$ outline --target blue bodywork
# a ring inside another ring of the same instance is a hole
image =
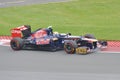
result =
[[[64,43],[64,38],[68,36],[67,34],[62,35],[64,34],[57,34],[51,33],[51,30],[47,29],[48,30],[44,29],[39,29],[41,30],[38,30],[32,33],[31,34],[29,37],[24,38],[25,40],[25,48],[31,47],[32,48],[38,49],[49,50],[54,50],[52,49],[56,50],[63,49]],[[42,30],[46,31],[47,34],[44,36],[42,36],[37,38],[34,36],[38,31],[42,31]]]

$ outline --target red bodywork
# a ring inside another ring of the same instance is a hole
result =
[[[15,28],[11,29],[11,37],[13,38],[18,37],[22,38],[23,37],[22,32],[22,31],[27,29],[27,27],[23,25],[24,26],[22,26]]]
[[[32,37],[36,38],[40,38],[46,36],[47,36],[47,32],[43,29],[39,30],[32,34]]]
[[[36,39],[36,43],[37,45],[44,44],[49,44],[50,40],[48,37],[47,39],[45,38],[47,35],[47,31],[46,33],[45,29],[42,29],[37,31],[31,35],[33,39],[35,38]]]

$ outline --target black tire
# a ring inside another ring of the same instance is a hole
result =
[[[66,53],[70,54],[74,54],[75,52],[76,46],[77,48],[77,43],[75,41],[69,40],[71,41],[66,41],[64,45],[64,49]]]
[[[85,34],[84,36],[85,38],[96,39],[94,35],[92,34]]]
[[[11,48],[14,50],[21,50],[23,47],[24,43],[23,39],[19,38],[13,38],[10,43]]]

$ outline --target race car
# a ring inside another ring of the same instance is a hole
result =
[[[10,41],[10,45],[13,50],[29,49],[33,49],[46,50],[55,51],[61,49],[63,49],[63,45],[64,45],[62,37],[64,37],[70,34],[59,34],[58,36],[58,33],[53,33],[53,31],[50,25],[48,28],[42,28],[35,30],[37,31],[31,32],[31,26],[27,25],[24,25],[22,26],[15,28],[11,29],[12,40]]]
[[[65,49],[66,53],[71,54],[77,53],[78,54],[84,54],[82,55],[90,53],[95,52],[104,48],[107,48],[107,41],[102,40],[98,40],[94,37],[95,36],[91,34],[87,34],[83,36],[72,36],[68,37],[71,38],[69,40],[65,40],[64,45],[64,51]]]
[[[68,34],[63,33],[53,32],[53,30],[51,26],[50,26],[47,28],[40,28],[33,32],[31,32],[31,26],[27,25],[25,25],[11,29],[12,40],[10,41],[10,45],[13,50],[30,49],[47,50],[54,51],[62,49],[63,49],[67,52],[66,53],[72,54],[74,53],[83,54],[87,54],[91,51],[96,50],[94,49],[98,48],[98,44],[100,46],[107,46],[107,42],[105,41],[98,41],[93,35],[89,34],[87,34],[83,36],[74,36],[70,34],[72,33],[66,33]]]

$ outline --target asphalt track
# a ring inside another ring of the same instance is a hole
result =
[[[72,54],[74,55],[67,54],[63,51],[52,52],[42,51],[34,51],[30,50],[30,51],[25,50],[17,51],[13,51],[10,47],[6,46],[0,46],[0,80],[120,80],[120,54],[118,53],[110,53],[112,54],[106,53],[94,53],[86,55],[82,55]],[[10,0],[1,0],[0,1],[0,3],[4,3],[4,6],[2,4],[2,7],[4,7],[18,5],[18,3],[16,4],[15,0],[11,0],[13,2],[10,2]],[[35,0],[29,0],[31,5],[31,1],[35,2]],[[27,4],[29,3],[28,1]],[[54,0],[50,0],[52,1]],[[14,5],[13,4],[14,2]]]
[[[41,4],[51,3],[55,2],[53,3],[58,2],[65,2],[69,0],[0,0],[0,8],[3,8],[13,6],[17,6],[26,5],[37,4]]]
[[[14,51],[9,47],[4,46],[0,46],[0,80],[62,80],[81,80],[120,80],[120,54],[118,53],[110,53],[112,54],[106,53],[94,53],[86,55],[79,55],[75,54],[71,55],[72,54],[67,54],[63,51],[54,52],[40,51],[30,51],[24,50],[18,51]]]

